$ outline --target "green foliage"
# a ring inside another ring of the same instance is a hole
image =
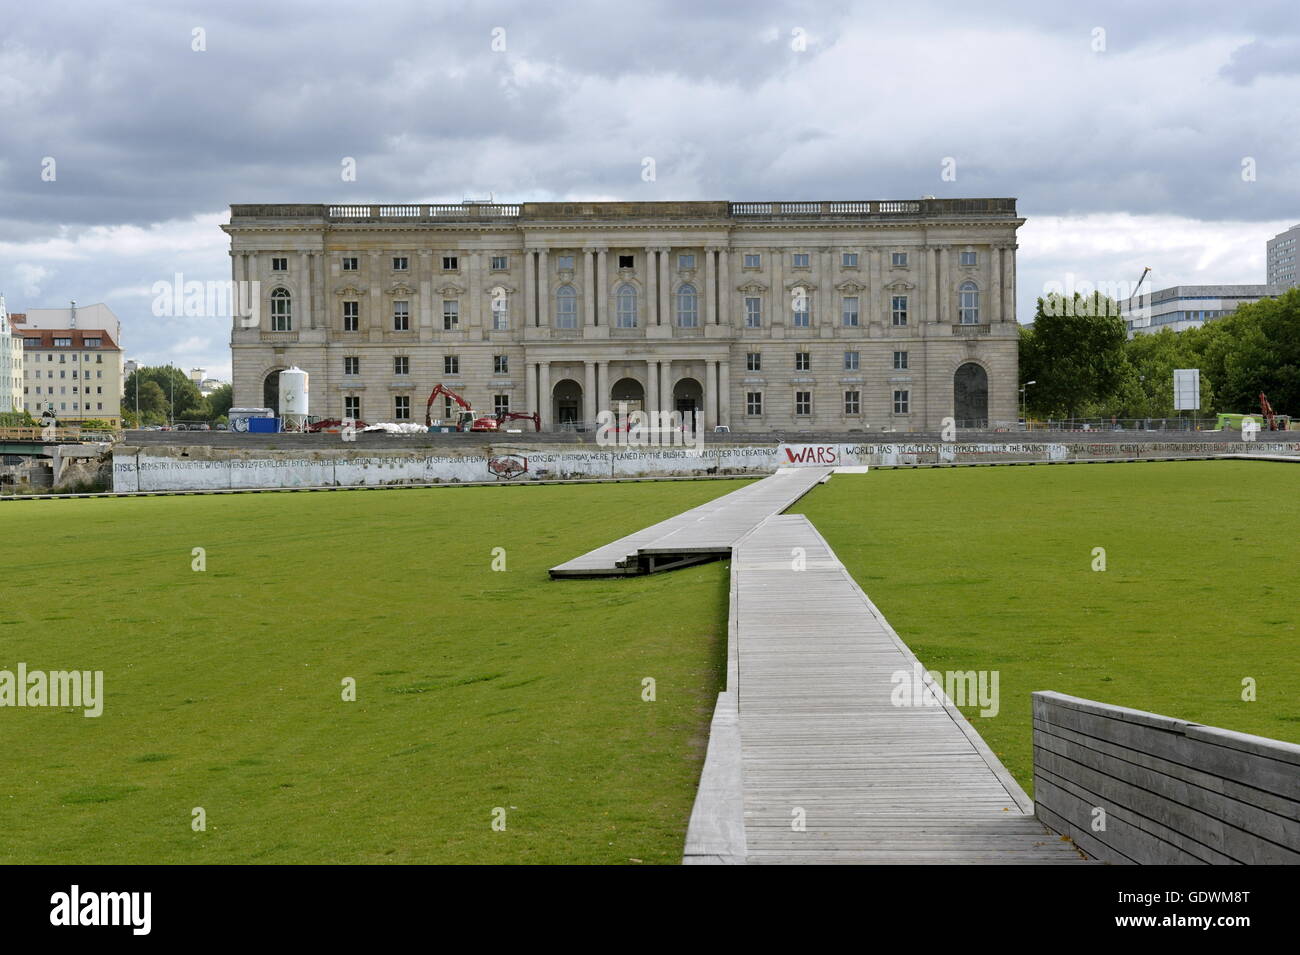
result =
[[[132,410],[136,409],[137,381],[139,385],[139,407],[142,417],[147,414],[158,416],[164,421],[169,417],[199,419],[206,418],[207,405],[197,386],[182,370],[173,366],[152,366],[137,369],[128,376],[125,382],[123,404]]]
[[[223,384],[217,388],[206,397],[208,408],[208,417],[212,419],[224,419],[227,415],[232,403],[233,391],[231,384]]]
[[[1022,329],[1020,353],[1021,380],[1037,382],[1026,391],[1027,408],[1035,414],[1054,417],[1072,417],[1081,414],[1085,405],[1114,394],[1123,378],[1125,326],[1115,301],[1096,293],[1088,299],[1076,293],[1071,300],[1055,294],[1038,299],[1033,330]]]

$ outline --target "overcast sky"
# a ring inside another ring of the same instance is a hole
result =
[[[189,280],[228,279],[227,206],[247,202],[436,202],[491,195],[501,202],[574,198],[767,200],[1011,196],[1020,199],[1019,316],[1025,322],[1047,283],[1130,283],[1149,265],[1159,286],[1184,283],[1263,283],[1265,239],[1300,220],[1300,21],[1294,0],[1282,2],[888,2],[576,2],[227,2],[212,4],[48,1],[9,7],[0,41],[0,286],[11,309],[106,301],[122,319],[128,356],[229,376],[228,326],[219,320],[153,317],[151,286],[180,272]],[[342,157],[356,157],[357,181],[341,181]],[[642,158],[655,158],[656,180],[642,181]],[[941,178],[947,157],[955,159],[956,181]],[[55,159],[53,182],[41,178],[47,156]]]

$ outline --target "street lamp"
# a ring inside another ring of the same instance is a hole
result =
[[[1037,383],[1035,379],[1024,383],[1020,388],[1021,408],[1022,413],[1021,417],[1026,430],[1028,430],[1027,426],[1026,403],[1026,388]]]

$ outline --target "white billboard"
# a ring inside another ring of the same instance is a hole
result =
[[[1199,369],[1175,369],[1173,382],[1174,390],[1174,409],[1179,411],[1184,410],[1199,410],[1201,405],[1200,398],[1200,376]]]

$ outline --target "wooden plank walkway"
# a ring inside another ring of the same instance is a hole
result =
[[[969,723],[942,695],[931,697],[938,705],[896,706],[891,701],[894,673],[912,673],[918,662],[805,517],[771,516],[740,542],[732,560],[732,636],[736,643],[734,684],[738,714],[744,847],[734,847],[748,863],[982,863],[1070,864],[1084,861],[1080,853],[1033,819],[1031,802]],[[693,854],[688,834],[687,862],[737,861],[716,845]],[[796,548],[803,549],[805,570],[793,570]],[[799,811],[807,828],[798,832],[793,824]]]
[[[831,474],[833,468],[789,468],[747,485],[737,490],[608,544],[550,569],[552,578],[630,575],[679,564],[684,561],[730,556],[735,544],[765,519],[786,509]]]

